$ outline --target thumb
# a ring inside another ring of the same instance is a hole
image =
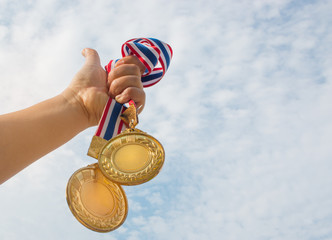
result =
[[[87,64],[96,65],[94,64],[100,65],[100,59],[98,54],[96,50],[88,48],[86,48],[82,50],[82,54],[85,58],[86,59],[85,64]]]

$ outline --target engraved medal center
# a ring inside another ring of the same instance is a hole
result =
[[[112,212],[114,208],[114,201],[113,196],[109,189],[104,185],[97,181],[91,181],[83,184],[81,188],[81,197],[82,203],[87,210],[91,213],[98,216],[104,216]]]
[[[132,173],[130,172],[137,172],[142,170],[148,165],[149,161],[149,150],[144,147],[140,145],[136,144],[128,144],[124,146],[123,146],[119,149],[118,149],[114,155],[114,163],[120,171]]]

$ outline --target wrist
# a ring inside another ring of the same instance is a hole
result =
[[[82,130],[86,129],[86,128],[90,127],[89,120],[89,114],[87,110],[84,105],[83,101],[80,97],[75,91],[70,88],[66,88],[60,95],[63,99],[66,106],[77,122],[77,124],[83,128]]]

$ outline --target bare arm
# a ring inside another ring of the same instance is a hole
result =
[[[97,124],[100,118],[106,102],[109,96],[115,97],[121,104],[131,99],[143,106],[145,101],[145,96],[140,79],[140,73],[145,69],[137,58],[132,56],[124,58],[118,65],[114,72],[108,76],[100,64],[98,53],[91,49],[86,49],[81,53],[86,57],[86,61],[81,70],[77,73],[67,89],[59,95],[40,103],[26,109],[0,116],[0,183],[2,183],[41,157],[62,145],[79,133],[89,127]]]

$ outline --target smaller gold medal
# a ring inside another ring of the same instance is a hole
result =
[[[158,174],[164,162],[165,155],[162,145],[153,137],[137,129],[128,129],[106,143],[99,152],[98,157],[99,168],[106,177],[112,181],[124,185],[136,185],[144,183],[150,180]],[[94,138],[99,138],[95,136]]]
[[[135,128],[138,122],[136,108],[132,104],[121,116],[122,120],[128,124],[130,128],[129,128],[108,141],[97,136],[93,137],[88,153],[88,155],[97,159],[98,159],[99,167],[103,174],[110,180],[122,185],[136,185],[144,183],[150,180],[158,174],[163,165],[165,157],[165,152],[160,142],[148,134]]]
[[[68,205],[76,219],[89,229],[99,232],[109,232],[119,227],[126,219],[128,208],[126,196],[121,186],[108,180],[102,173],[98,167],[97,163],[80,169],[75,172],[68,181],[66,192],[66,197]]]

